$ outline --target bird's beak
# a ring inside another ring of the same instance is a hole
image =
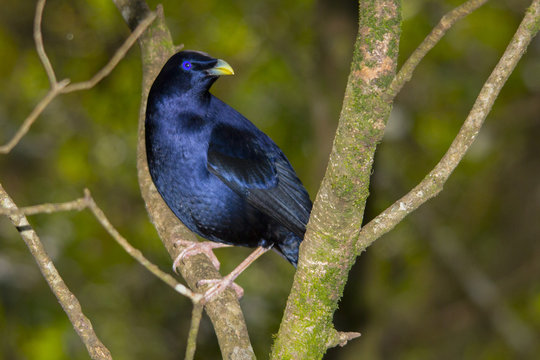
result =
[[[233,75],[234,71],[230,65],[226,62],[224,60],[218,59],[217,62],[214,67],[207,70],[207,73],[211,75],[218,75],[216,76],[225,75]]]

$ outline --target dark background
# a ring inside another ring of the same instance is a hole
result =
[[[540,159],[540,40],[536,38],[505,86],[474,145],[437,198],[427,203],[358,258],[334,321],[339,330],[362,332],[362,337],[327,353],[327,359],[496,359],[537,358],[540,334]],[[243,113],[277,142],[288,156],[314,199],[326,164],[344,92],[357,26],[357,2],[348,0],[250,1],[197,0],[163,2],[167,21],[176,42],[227,60],[237,74],[217,81],[214,93]],[[163,269],[170,270],[171,262],[147,217],[138,189],[135,163],[141,75],[139,51],[136,46],[109,76],[92,90],[61,96],[50,105],[18,146],[9,155],[0,155],[0,181],[19,206],[76,199],[87,186],[119,232]],[[444,154],[518,25],[529,2],[524,0],[493,0],[456,25],[428,55],[398,96],[383,142],[377,150],[366,221],[375,216],[419,182]],[[176,294],[127,255],[105,232],[88,211],[34,216],[30,219],[69,287],[78,297],[97,332],[116,359],[183,359],[191,311],[190,301]],[[16,231],[5,218],[0,219],[0,359],[88,359],[87,354]],[[111,1],[49,0],[42,23],[45,46],[59,79],[86,80],[102,67],[130,32]],[[1,2],[0,21],[0,143],[7,141],[48,89],[48,81],[34,49],[32,33],[35,2]],[[292,267],[273,252],[256,262],[237,282],[247,291],[242,303],[256,356],[265,359],[279,325],[294,272]],[[404,0],[400,65],[445,13],[462,1]],[[220,353],[210,322],[204,316],[199,336],[196,359],[218,359]],[[246,248],[216,250],[226,274],[250,252]]]

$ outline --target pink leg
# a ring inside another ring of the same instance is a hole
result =
[[[222,291],[226,289],[229,285],[235,292],[238,299],[242,298],[244,294],[244,290],[241,286],[234,282],[231,283],[227,286],[222,284],[223,288],[218,289],[215,294],[211,294],[211,297],[207,297],[208,292],[219,285],[226,279],[224,278],[220,279],[205,279],[197,281],[197,286],[208,284],[214,284],[204,295],[206,303],[211,300]]]
[[[201,284],[216,283],[209,289],[208,289],[204,295],[206,302],[210,301],[215,296],[227,288],[227,287],[232,286],[240,297],[243,295],[243,290],[238,285],[234,284],[234,280],[253,262],[263,254],[269,250],[269,248],[259,247],[254,251],[241,263],[230,273],[226,276],[221,279],[200,280],[197,285]]]
[[[177,256],[173,263],[173,269],[175,272],[180,262],[185,258],[202,253],[206,255],[209,258],[216,269],[219,270],[220,266],[220,262],[215,255],[212,250],[216,248],[227,247],[232,246],[227,244],[213,242],[209,241],[201,242],[195,242],[183,240],[180,240],[175,243],[176,246],[181,245],[185,246],[184,250]]]

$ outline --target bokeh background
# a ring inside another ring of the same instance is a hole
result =
[[[326,359],[532,359],[540,357],[540,79],[540,38],[536,38],[505,86],[472,149],[449,180],[443,192],[368,249],[356,262],[335,320],[339,330],[360,331],[364,335],[343,348],[330,349]],[[217,81],[213,92],[235,107],[273,138],[289,157],[314,199],[325,167],[343,96],[357,25],[357,2],[352,0],[186,1],[163,0],[164,10],[175,42],[228,60],[237,74]],[[135,159],[141,76],[140,52],[135,46],[110,76],[91,90],[62,96],[54,101],[11,154],[0,156],[0,181],[19,206],[75,199],[87,186],[118,230],[164,270],[172,264],[149,221],[138,190]],[[517,27],[529,0],[494,0],[457,24],[427,56],[397,99],[383,143],[378,147],[366,217],[368,221],[419,182],[443,155],[464,120],[482,86]],[[116,359],[183,359],[191,309],[190,303],[152,276],[114,243],[88,211],[32,216],[32,223],[68,285],[78,297],[97,332]],[[87,354],[16,231],[6,219],[0,218],[0,359],[88,359]],[[129,33],[112,1],[50,0],[46,6],[43,22],[45,45],[58,77],[82,82],[102,67]],[[35,52],[32,35],[35,2],[0,0],[0,143],[7,141],[48,88],[48,81]],[[237,280],[247,291],[242,303],[256,356],[266,358],[279,325],[294,272],[290,265],[274,253],[264,256]],[[403,2],[403,31],[400,46],[400,65],[446,12],[460,4],[460,0],[408,0]],[[220,351],[209,320],[203,317],[196,359],[218,359]],[[250,252],[246,248],[216,250],[225,274]]]

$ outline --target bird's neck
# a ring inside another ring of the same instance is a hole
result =
[[[162,100],[166,106],[167,111],[170,111],[178,113],[184,113],[188,112],[198,116],[204,117],[208,110],[212,95],[207,90],[191,89],[187,91],[180,91],[172,92],[167,96],[162,98]]]
[[[165,138],[171,137],[176,137],[180,134],[192,133],[204,131],[208,124],[208,114],[213,96],[207,91],[197,93],[183,92],[168,92],[166,96],[162,96],[149,97],[148,109],[146,123],[147,128],[153,133],[158,134]]]
[[[209,89],[204,89],[198,90],[192,89],[189,93],[185,93],[185,99],[189,101],[192,104],[198,107],[202,108],[206,108],[209,106],[211,99],[212,96],[208,90]]]

